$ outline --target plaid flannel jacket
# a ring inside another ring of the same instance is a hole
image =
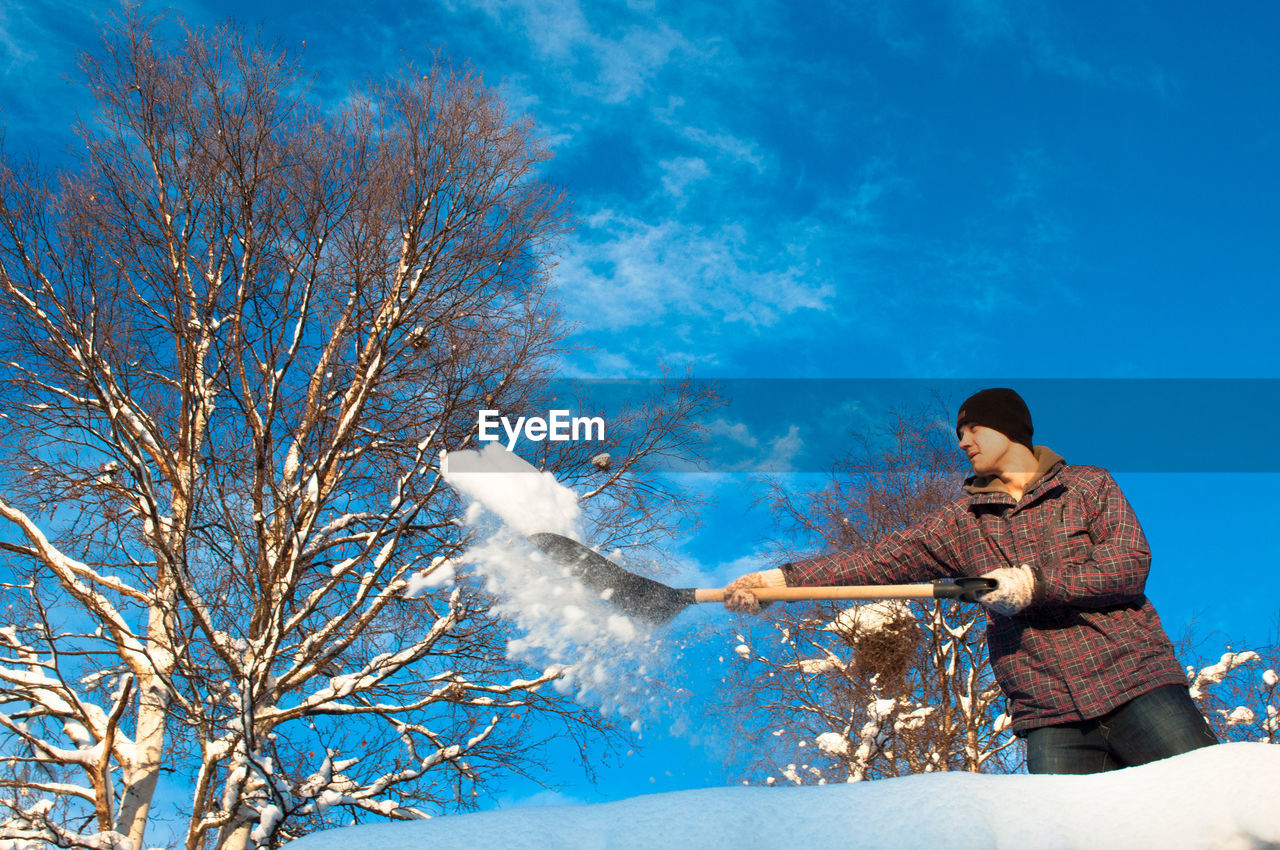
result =
[[[957,576],[978,576],[1002,566],[1029,564],[1038,572],[1036,601],[1020,614],[1009,617],[988,613],[988,648],[994,674],[1010,702],[1015,731],[1099,717],[1143,693],[1165,684],[1186,683],[1186,678],[1144,588],[1150,562],[1149,547],[1134,512],[1109,473],[1099,467],[1067,465],[1046,447],[1035,447],[1043,472],[1016,504],[1010,495],[970,478],[966,495],[912,527],[893,533],[870,548],[815,557],[782,567],[789,585],[894,584]]]

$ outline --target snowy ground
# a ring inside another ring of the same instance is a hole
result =
[[[780,788],[748,787],[716,788],[648,795],[603,804],[503,810],[420,821],[371,825],[314,834],[289,845],[292,850],[412,850],[432,846],[496,846],[522,848],[771,848],[775,847],[946,848],[1163,848],[1280,849],[1280,746],[1239,742],[1207,748],[1164,762],[1093,776],[1016,776],[933,774],[855,784]]]

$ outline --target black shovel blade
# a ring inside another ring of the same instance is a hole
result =
[[[676,589],[626,570],[577,541],[559,534],[544,532],[528,535],[531,542],[557,562],[569,569],[576,579],[588,588],[597,592],[610,604],[626,615],[657,625],[665,624],[693,601],[692,591]]]

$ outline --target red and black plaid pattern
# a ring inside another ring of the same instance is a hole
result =
[[[1186,683],[1185,675],[1144,589],[1151,555],[1138,520],[1113,478],[1102,468],[1056,463],[1016,504],[1006,492],[969,493],[914,526],[891,534],[871,548],[819,556],[783,566],[789,585],[894,584],[957,576],[979,576],[998,567],[1028,563],[1040,572],[1037,602],[1020,614],[1008,617],[988,613],[989,654],[995,675],[1010,700],[1015,731],[1101,716],[1136,696],[1165,684]]]

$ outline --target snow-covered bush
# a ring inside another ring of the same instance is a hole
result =
[[[1214,661],[1204,661],[1186,666],[1190,693],[1221,741],[1256,741],[1274,744],[1280,743],[1280,674],[1280,647],[1270,646],[1259,649],[1235,651],[1229,648]],[[1190,640],[1184,638],[1184,646]]]

